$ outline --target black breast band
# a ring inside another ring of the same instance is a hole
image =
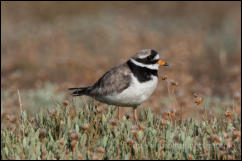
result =
[[[142,83],[145,82],[152,80],[152,75],[154,76],[158,76],[158,70],[150,69],[146,67],[142,67],[135,64],[129,60],[127,63],[129,67],[134,75],[138,80],[138,81]]]

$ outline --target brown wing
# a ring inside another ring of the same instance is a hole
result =
[[[131,81],[130,72],[130,70],[127,64],[126,63],[119,66],[115,67],[103,75],[92,87],[89,93],[91,95],[95,96],[99,96],[110,95],[116,93],[116,92],[119,93],[121,92],[128,87]]]

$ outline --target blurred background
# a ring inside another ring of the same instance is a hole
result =
[[[67,89],[71,87],[78,87],[91,85],[109,69],[124,62],[139,50],[147,48],[152,48],[159,52],[161,57],[169,63],[170,67],[160,67],[159,77],[168,76],[167,80],[160,79],[157,89],[149,101],[145,103],[155,111],[161,112],[174,106],[183,106],[183,112],[193,109],[198,110],[195,106],[192,93],[196,92],[203,98],[213,98],[211,104],[222,106],[232,106],[235,99],[240,99],[241,91],[241,2],[1,2],[1,90],[3,94],[1,98],[1,110],[6,111],[13,111],[18,105],[17,88],[21,92],[52,88],[45,83],[57,86],[52,97],[56,98],[54,94],[60,92],[64,93],[64,99],[70,99]],[[172,96],[168,95],[167,84],[177,82],[176,87],[172,88]],[[230,100],[231,105],[223,104],[224,100]],[[240,101],[235,105],[240,109],[241,105]],[[173,105],[173,101],[178,102]]]

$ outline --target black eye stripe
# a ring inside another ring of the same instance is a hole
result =
[[[144,64],[155,64],[160,60],[154,58],[158,55],[158,52],[152,49],[150,52],[149,56],[147,56],[144,58],[135,58],[136,61]]]
[[[147,60],[150,60],[154,58],[154,55],[149,55],[147,58]]]
[[[158,55],[158,52],[152,49],[151,52],[151,54],[155,56]]]

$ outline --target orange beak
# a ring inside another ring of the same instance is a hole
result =
[[[160,60],[156,63],[159,64],[161,66],[168,66],[170,65],[166,62],[162,60]]]

